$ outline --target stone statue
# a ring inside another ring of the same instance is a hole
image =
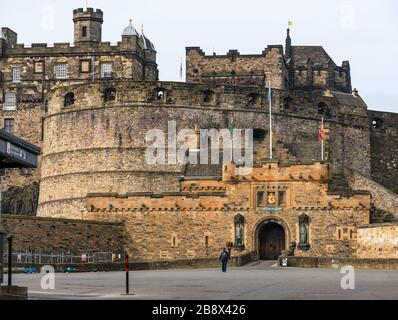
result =
[[[300,245],[307,245],[308,243],[308,228],[306,223],[301,223],[300,226]]]
[[[243,244],[243,225],[240,223],[236,225],[236,244],[239,246]]]

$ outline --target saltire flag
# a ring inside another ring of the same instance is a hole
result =
[[[325,133],[323,121],[323,117],[322,120],[321,126],[319,130],[319,138],[322,142],[323,141],[325,137]]]

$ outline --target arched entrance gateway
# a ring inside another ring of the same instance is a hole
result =
[[[277,260],[280,255],[281,255],[282,251],[286,249],[286,233],[283,224],[273,220],[268,220],[260,224],[257,228],[256,236],[257,240],[257,248],[258,258],[261,260]]]

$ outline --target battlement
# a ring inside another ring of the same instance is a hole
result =
[[[99,9],[94,10],[93,8],[88,8],[85,10],[82,8],[78,8],[73,11],[73,18],[74,20],[79,19],[87,19],[85,18],[95,19],[99,20],[99,22],[103,23],[103,11]]]
[[[263,112],[268,113],[267,89],[263,89],[253,86],[242,86],[234,85],[222,86],[193,83],[146,81],[122,81],[103,81],[87,84],[78,84],[53,88],[47,95],[49,109],[47,115],[69,112],[73,110],[96,108],[104,104],[103,98],[105,89],[114,89],[116,93],[116,101],[107,102],[106,105],[118,104],[166,107],[218,110]],[[273,111],[275,115],[286,115],[294,117],[313,119],[319,122],[322,117],[332,123],[342,123],[351,126],[365,129],[369,127],[366,106],[361,106],[362,100],[358,97],[352,95],[330,92],[318,91],[311,93],[298,90],[294,91],[290,90],[273,89]],[[71,91],[75,97],[74,105],[67,108],[62,108],[64,96]]]
[[[230,58],[238,57],[249,58],[255,58],[262,57],[266,56],[267,53],[273,49],[277,49],[282,55],[283,53],[283,46],[279,45],[268,45],[266,49],[265,49],[259,54],[242,54],[236,49],[230,49],[227,53],[223,55],[219,55],[215,53],[208,55],[199,47],[186,47],[186,51],[187,57],[190,53],[194,52],[207,59],[217,59],[229,57]]]
[[[73,55],[81,53],[87,54],[102,54],[106,52],[112,54],[127,52],[135,52],[140,55],[144,59],[152,62],[156,62],[156,58],[149,55],[144,55],[145,50],[141,41],[138,38],[137,41],[119,41],[115,44],[106,41],[97,43],[93,42],[83,46],[65,42],[61,43],[47,44],[49,43],[33,43],[29,45],[23,44],[20,43],[11,48],[3,48],[4,52],[6,52],[8,57],[19,56],[36,56],[45,55],[50,56],[55,54],[68,56],[69,55]]]
[[[283,46],[270,45],[259,54],[241,54],[238,50],[234,49],[229,50],[225,55],[218,55],[214,53],[211,55],[206,55],[204,51],[199,47],[186,47],[186,78],[188,82],[194,82],[223,85],[221,84],[254,85],[266,87],[270,81],[273,88],[283,89],[287,89],[284,79],[288,74],[283,57]]]

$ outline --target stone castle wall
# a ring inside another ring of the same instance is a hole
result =
[[[130,254],[140,261],[149,261],[216,257],[226,243],[235,243],[235,218],[239,215],[244,216],[244,252],[258,254],[259,246],[259,233],[264,223],[273,222],[280,224],[284,228],[286,249],[293,241],[299,244],[299,215],[306,214],[309,218],[309,239],[310,247],[306,250],[296,249],[296,256],[350,257],[356,250],[356,226],[369,223],[370,194],[358,194],[344,199],[338,194],[328,194],[327,189],[327,182],[329,178],[329,166],[324,164],[285,166],[280,166],[274,163],[254,170],[251,174],[242,176],[231,175],[235,170],[228,170],[231,166],[224,170],[222,180],[185,180],[182,185],[184,192],[156,194],[137,194],[119,195],[105,194],[88,196],[87,201],[88,219],[108,221],[126,221],[126,248]],[[264,210],[265,204],[258,205],[257,190],[284,190],[287,202],[277,210],[270,211]],[[243,253],[235,248],[233,254]]]
[[[372,179],[394,192],[398,194],[398,126],[398,114],[385,112],[373,111],[369,111],[370,132],[371,152],[371,171]]]
[[[188,47],[186,50],[186,82],[194,82],[214,84],[221,84],[254,85],[266,87],[270,80],[272,88],[286,89],[285,77],[287,79],[288,75],[283,56],[283,46],[270,46],[260,55],[242,55],[236,50],[231,50],[225,55],[207,55],[198,47]]]
[[[357,257],[364,259],[398,259],[398,224],[377,224],[375,225],[371,225],[358,228],[358,246]]]
[[[110,252],[119,254],[124,254],[124,225],[120,221],[115,223],[92,221],[72,220],[6,215],[2,215],[1,220],[2,226],[6,233],[13,235],[13,246],[14,252],[21,252],[38,251],[44,253],[50,253],[71,252],[75,254],[83,253],[104,252]]]
[[[112,63],[112,73],[106,76],[112,79],[147,80],[158,80],[158,72],[156,58],[156,52],[149,40],[142,35],[123,36],[121,40],[115,46],[108,42],[102,42],[101,38],[102,10],[78,9],[74,11],[75,25],[75,43],[56,43],[49,45],[45,43],[19,44],[16,33],[7,28],[2,28],[3,33],[7,35],[7,40],[0,38],[0,125],[4,127],[5,119],[14,119],[14,125],[13,134],[29,142],[41,147],[44,134],[42,124],[42,118],[45,113],[45,95],[51,87],[61,85],[70,85],[76,83],[87,83],[101,78],[101,64],[106,63]],[[2,204],[3,213],[12,213],[28,215],[35,215],[37,208],[37,196],[39,187],[40,169],[40,157],[39,160],[39,169],[27,171],[7,170],[2,180],[3,199]],[[4,99],[6,93],[16,93],[16,111],[4,111]],[[55,68],[56,64],[67,64],[67,79],[56,79]],[[20,71],[20,82],[13,82],[12,71],[17,67]],[[87,26],[87,38],[80,39],[81,26]],[[83,62],[88,64],[88,69],[83,70]]]
[[[88,193],[120,193],[154,191],[178,191],[179,178],[183,173],[183,167],[179,165],[148,166],[144,158],[146,148],[145,135],[150,129],[160,129],[167,135],[169,121],[177,121],[177,129],[226,129],[233,116],[235,128],[258,128],[268,130],[268,107],[266,101],[256,87],[222,86],[171,83],[118,81],[120,82],[103,82],[86,85],[61,86],[47,94],[47,111],[44,121],[44,134],[39,215],[50,216],[79,217],[84,209],[82,201]],[[318,134],[321,117],[325,115],[325,123],[329,130],[329,159],[333,164],[333,170],[338,173],[347,162],[365,175],[369,175],[369,144],[366,138],[368,121],[363,115],[364,109],[339,104],[335,97],[321,93],[315,94],[274,90],[273,111],[275,140],[285,148],[298,161],[318,161],[322,155]],[[117,91],[115,101],[103,102],[103,90],[113,88]],[[63,107],[64,95],[72,91],[75,96],[75,105]],[[316,105],[321,102],[333,111],[322,115]],[[259,96],[254,105],[248,104],[248,95],[255,91]],[[211,90],[211,100],[204,102],[204,96]],[[164,95],[162,99],[156,99],[159,89]],[[63,188],[56,188],[62,183]]]
[[[373,180],[362,175],[354,170],[350,170],[346,168],[345,170],[345,176],[351,188],[355,190],[364,190],[370,192],[372,196],[372,202],[373,206],[371,218],[372,223],[394,222],[394,221],[398,222],[398,195]]]

